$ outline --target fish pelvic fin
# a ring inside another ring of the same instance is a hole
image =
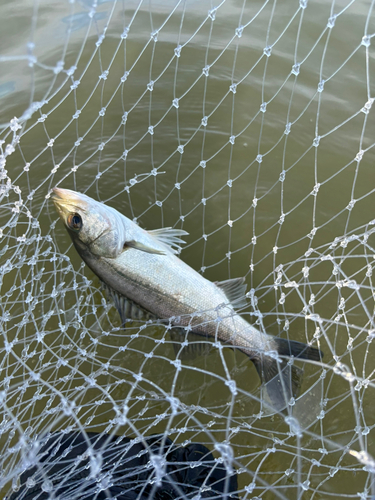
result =
[[[302,382],[303,373],[302,369],[288,362],[288,359],[283,359],[279,356],[295,357],[297,359],[304,359],[318,361],[323,357],[323,353],[318,349],[300,342],[279,338],[274,338],[273,342],[277,349],[277,353],[273,356],[265,353],[258,357],[253,359],[256,368],[261,380],[265,385],[266,402],[275,410],[281,411],[287,407],[291,398],[297,398],[299,394]]]
[[[167,228],[162,228],[148,231],[148,233],[160,243],[168,247],[169,251],[175,254],[179,253],[181,249],[181,245],[185,244],[185,241],[180,237],[190,234],[183,230],[179,229],[175,229],[170,227],[165,227]]]
[[[121,321],[123,325],[129,320],[140,321],[156,320],[157,319],[154,315],[131,300],[120,294],[114,290],[101,280],[101,285],[106,294],[108,299],[112,301],[116,308],[120,316]]]
[[[240,277],[218,282],[214,282],[216,286],[217,286],[222,290],[233,307],[233,308],[238,309],[243,308],[247,306],[246,298],[245,297],[247,285],[246,285],[244,277]]]

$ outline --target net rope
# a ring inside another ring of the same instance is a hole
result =
[[[0,100],[0,497],[5,498],[126,498],[125,491],[137,498],[208,498],[279,499],[375,498],[374,399],[374,343],[375,190],[374,51],[375,22],[374,1],[206,1],[78,0],[46,2],[18,0],[1,5]],[[49,198],[55,185],[81,192],[112,206],[147,230],[173,226],[190,233],[179,257],[213,282],[245,276],[247,306],[240,313],[263,332],[317,346],[325,353],[321,362],[295,361],[305,372],[300,397],[283,412],[269,412],[256,370],[245,354],[213,339],[197,337],[187,330],[176,343],[169,325],[153,321],[128,321],[125,328],[98,280],[79,258]],[[172,496],[161,496],[162,483]]]

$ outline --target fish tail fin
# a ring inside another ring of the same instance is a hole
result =
[[[272,407],[278,411],[283,410],[288,404],[291,398],[298,398],[302,380],[303,370],[296,366],[288,363],[288,359],[282,359],[278,356],[292,356],[298,359],[303,359],[319,361],[323,357],[323,353],[318,349],[300,342],[277,338],[273,338],[273,345],[276,346],[277,355],[265,354],[253,360],[258,373],[261,379],[265,384],[267,398]]]

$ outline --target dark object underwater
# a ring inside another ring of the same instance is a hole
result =
[[[131,438],[92,433],[71,432],[66,434],[61,433],[51,434],[42,438],[42,445],[37,454],[36,464],[25,471],[21,476],[19,490],[11,494],[8,500],[106,500],[157,500],[190,499],[199,494],[201,498],[212,499],[237,498],[237,473],[228,476],[224,465],[216,461],[210,451],[203,444],[193,443],[185,447],[175,446],[170,439],[157,436],[145,438],[147,448],[141,443],[135,443]],[[158,486],[155,480],[155,469],[150,464],[150,453],[165,464],[165,471]],[[97,474],[91,477],[93,456],[94,464],[101,464]]]

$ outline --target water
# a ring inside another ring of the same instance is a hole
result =
[[[372,372],[371,345],[365,342],[371,323],[373,289],[368,265],[373,269],[373,234],[366,248],[356,240],[329,250],[333,239],[365,225],[374,217],[374,114],[371,108],[373,49],[364,35],[373,33],[374,21],[368,2],[309,2],[304,10],[295,2],[226,2],[222,5],[205,2],[98,2],[97,12],[90,18],[90,2],[33,4],[19,1],[2,4],[0,104],[0,124],[6,125],[13,117],[30,116],[23,126],[19,147],[7,159],[6,170],[34,218],[38,220],[43,241],[24,245],[16,239],[27,232],[28,218],[23,211],[15,228],[7,227],[13,205],[2,204],[0,216],[7,248],[0,263],[38,254],[36,266],[23,265],[4,274],[2,293],[9,292],[1,312],[11,311],[3,338],[18,340],[3,363],[16,368],[2,371],[5,388],[10,373],[16,388],[38,371],[47,382],[39,399],[36,379],[6,404],[22,405],[15,412],[23,427],[33,425],[32,435],[70,425],[77,420],[68,402],[62,411],[45,413],[45,408],[59,408],[62,394],[80,407],[79,422],[90,429],[132,433],[164,432],[181,443],[190,438],[213,446],[227,438],[234,450],[235,466],[244,468],[238,479],[246,498],[263,493],[265,483],[274,487],[261,498],[274,498],[275,492],[290,498],[322,498],[365,491],[367,476],[347,450],[364,446],[374,455],[372,435],[357,436],[374,425],[372,390],[351,393],[347,380],[331,371],[314,386],[318,396],[305,402],[316,422],[303,437],[288,436],[289,428],[281,416],[259,418],[259,380],[252,364],[238,351],[211,349],[210,354],[186,360],[178,371],[173,344],[163,327],[152,326],[140,331],[136,323],[123,332],[116,312],[103,306],[98,281],[74,251],[47,195],[55,185],[75,189],[110,204],[148,229],[164,226],[180,227],[190,232],[181,258],[214,282],[243,275],[259,300],[246,311],[251,322],[258,320],[267,332],[307,342],[316,332],[328,366],[339,360],[364,379]],[[317,382],[322,370],[307,366],[303,390]],[[115,408],[129,418],[134,428],[114,422]],[[34,297],[39,300],[23,326],[19,320]],[[166,395],[179,398],[181,405],[174,414]],[[4,433],[2,445],[5,450],[18,438]],[[239,390],[235,397],[226,383],[229,373]],[[31,104],[48,101],[32,114]],[[4,132],[5,146],[13,136]],[[99,38],[108,22],[105,40]],[[309,411],[300,409],[303,422]],[[363,257],[341,259],[341,254]],[[311,268],[304,280],[302,268]],[[279,273],[282,285],[274,287]],[[41,280],[34,277],[43,268]]]

